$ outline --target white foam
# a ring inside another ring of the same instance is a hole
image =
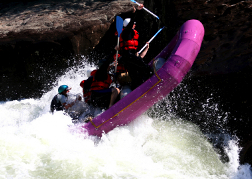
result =
[[[239,148],[235,141],[228,139],[228,145],[225,151],[229,159],[229,163],[223,163],[211,144],[196,125],[167,114],[164,118],[151,118],[144,114],[128,125],[116,128],[99,139],[95,137],[90,137],[80,133],[75,133],[71,118],[63,114],[63,112],[55,112],[53,115],[49,113],[49,104],[53,96],[57,93],[57,89],[59,85],[66,84],[72,87],[72,93],[82,93],[79,83],[88,76],[86,72],[94,67],[86,65],[86,68],[72,69],[56,81],[58,85],[50,91],[46,93],[39,99],[27,99],[19,101],[15,101],[1,102],[0,107],[0,167],[0,178],[115,178],[113,179],[124,178],[151,179],[155,178],[162,179],[166,178],[183,179],[243,179],[251,178],[251,171],[249,165],[240,165],[238,160]]]

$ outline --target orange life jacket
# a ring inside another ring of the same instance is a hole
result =
[[[133,28],[134,34],[134,35],[132,39],[125,41],[123,40],[121,34],[120,37],[119,42],[120,49],[127,50],[136,50],[138,47],[138,43],[139,33],[134,29]]]
[[[93,76],[93,81],[91,85],[91,91],[96,90],[101,90],[109,88],[109,87],[112,82],[111,76],[108,74],[107,75],[107,79],[104,81],[97,81],[95,78],[95,73]]]

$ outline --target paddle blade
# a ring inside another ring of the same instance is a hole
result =
[[[116,16],[116,27],[118,34],[118,36],[119,38],[122,31],[123,27],[123,20],[120,16]]]

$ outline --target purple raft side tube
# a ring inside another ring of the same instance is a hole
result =
[[[86,132],[90,135],[98,136],[101,137],[103,133],[107,133],[116,127],[128,124],[146,111],[152,106],[164,97],[166,96],[179,84],[190,69],[194,62],[199,52],[204,35],[204,28],[201,22],[197,20],[187,20],[182,26],[179,31],[171,41],[154,59],[163,58],[167,60],[160,69],[149,79],[137,88],[100,115],[94,118],[91,122],[83,124],[78,125],[81,132]],[[148,64],[153,66],[153,60]]]

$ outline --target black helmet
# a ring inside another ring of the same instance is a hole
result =
[[[100,61],[99,59],[98,65],[99,69],[106,61],[106,59],[101,59]]]

